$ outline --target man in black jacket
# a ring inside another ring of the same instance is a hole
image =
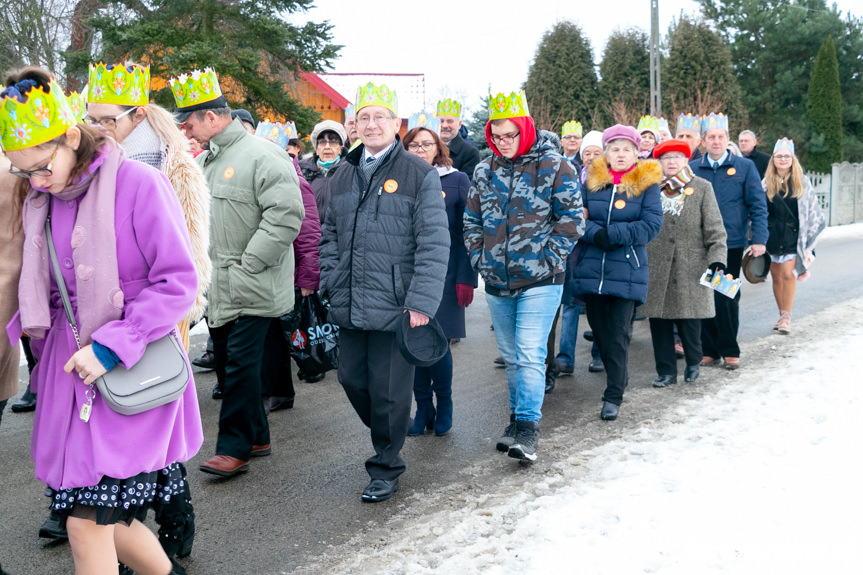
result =
[[[385,86],[368,84],[358,89],[356,117],[361,144],[347,155],[344,164],[332,178],[330,203],[325,217],[320,246],[320,293],[330,296],[330,319],[340,327],[338,378],[355,410],[370,431],[375,454],[365,462],[371,480],[361,496],[363,501],[376,502],[388,499],[398,490],[398,478],[407,468],[399,454],[408,433],[415,367],[401,355],[396,339],[397,326],[404,313],[410,314],[410,328],[426,325],[435,314],[441,300],[449,255],[450,236],[438,170],[404,149],[396,135],[400,126],[395,94]]]
[[[738,137],[738,145],[744,157],[751,160],[755,165],[759,175],[763,179],[771,157],[769,154],[757,150],[757,138],[754,132],[750,130],[743,130]]]
[[[463,172],[472,180],[475,168],[480,159],[478,150],[473,146],[467,143],[459,133],[462,123],[460,118],[462,109],[461,104],[454,100],[447,99],[437,102],[437,117],[441,122],[441,128],[440,137],[447,145],[449,149],[449,155],[453,162],[453,168]]]

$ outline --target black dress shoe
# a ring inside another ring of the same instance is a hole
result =
[[[597,359],[595,360],[591,360],[588,368],[589,372],[594,373],[602,372],[605,370],[604,365],[601,359]]]
[[[265,414],[269,414],[271,412],[288,409],[292,409],[294,405],[294,397],[269,396],[264,398],[264,406]]]
[[[684,381],[689,383],[693,382],[699,378],[700,372],[700,368],[698,364],[693,366],[686,366],[684,372]]]
[[[52,510],[49,516],[42,525],[39,530],[39,537],[49,539],[68,539],[68,534],[65,527],[61,526],[61,515],[56,511]]]
[[[319,382],[325,378],[325,372],[315,374],[311,375],[305,375],[302,379],[307,383],[315,383]]]
[[[583,337],[586,341],[593,342],[594,338],[593,331],[589,330],[583,332]]]
[[[660,388],[677,383],[677,376],[667,375],[659,375],[652,383],[653,387]]]
[[[14,413],[22,413],[36,411],[37,394],[31,393],[29,383],[27,389],[19,401],[11,405],[11,411]]]
[[[214,353],[211,351],[205,351],[201,356],[191,361],[192,365],[208,370],[214,370],[216,367]]]
[[[554,390],[556,383],[556,378],[558,377],[559,373],[556,362],[552,361],[546,368],[545,377],[545,394],[549,394]]]
[[[505,362],[501,356],[497,356],[493,361],[493,363],[497,366],[505,366]]]
[[[600,416],[602,420],[615,420],[618,416],[619,408],[620,407],[616,405],[609,402],[604,402],[602,407]]]
[[[574,371],[573,366],[567,365],[562,361],[556,358],[555,363],[558,369],[559,375],[572,375]]]
[[[213,387],[212,392],[212,399],[217,400],[219,400],[223,398],[223,390],[221,386],[218,383]]]
[[[392,480],[372,479],[362,494],[362,501],[367,502],[377,502],[384,501],[392,497],[395,492],[399,490],[399,483],[398,478]]]

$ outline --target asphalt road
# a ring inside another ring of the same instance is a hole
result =
[[[636,322],[629,363],[631,382],[617,422],[601,422],[598,417],[604,374],[588,374],[589,344],[581,340],[577,346],[575,376],[561,377],[554,392],[546,398],[538,462],[525,466],[496,452],[493,445],[509,418],[504,370],[493,367],[492,359],[498,355],[484,298],[479,291],[468,313],[468,337],[454,346],[454,428],[447,437],[409,437],[402,453],[409,466],[401,481],[401,491],[389,502],[363,505],[359,496],[368,480],[362,462],[372,453],[368,432],[353,412],[333,373],[318,384],[295,383],[297,394],[295,408],[270,414],[273,456],[253,460],[250,473],[230,480],[217,479],[196,469],[214,450],[219,404],[209,397],[216,378],[212,372],[195,374],[206,438],[200,454],[188,463],[198,531],[192,556],[183,561],[190,575],[229,574],[330,573],[327,563],[362,546],[380,545],[377,527],[395,517],[402,519],[414,507],[418,514],[426,502],[439,502],[443,492],[449,505],[458,505],[458,492],[491,489],[497,482],[539,480],[555,461],[555,449],[598,445],[641,423],[691,393],[708,393],[709,385],[734,375],[714,368],[704,370],[698,386],[677,386],[671,390],[655,390],[649,385],[654,376],[652,350],[647,322]],[[7,408],[0,432],[0,562],[11,575],[73,573],[73,564],[68,544],[39,539],[36,532],[47,515],[47,502],[28,455],[33,414],[12,414]],[[822,242],[811,280],[799,286],[793,312],[797,318],[819,312],[834,303],[863,294],[863,239],[838,239]],[[781,347],[782,337],[770,334],[778,315],[769,283],[743,286],[740,339],[743,344],[742,369],[771,346],[753,346],[749,357],[747,345],[769,336]],[[204,337],[193,338],[193,358],[202,352]],[[26,368],[21,371],[21,392],[26,382]]]

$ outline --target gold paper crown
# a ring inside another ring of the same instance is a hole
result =
[[[176,78],[172,78],[169,82],[177,107],[181,109],[216,100],[223,95],[214,69],[208,67],[202,71],[197,69],[187,74],[181,74]]]
[[[723,114],[712,113],[702,118],[702,132],[705,133],[710,129],[722,129],[728,132],[729,123],[728,122],[728,117]]]
[[[525,93],[523,90],[516,92],[512,92],[508,95],[500,93],[496,96],[489,95],[489,120],[505,119],[529,116],[528,106]]]
[[[581,123],[573,120],[563,124],[561,136],[564,137],[574,135],[580,138],[583,136],[583,129]]]
[[[780,151],[786,151],[792,154],[795,154],[795,146],[794,141],[786,137],[784,137],[776,142],[774,147],[773,154],[775,154]]]
[[[87,112],[86,105],[87,104],[86,97],[81,95],[76,90],[67,94],[67,100],[71,111],[76,120],[80,123],[83,123],[85,117]]]
[[[148,104],[150,80],[149,66],[141,66],[137,65],[125,66],[121,64],[109,65],[101,63],[89,65],[89,91],[87,97],[87,102],[111,104],[125,106],[143,106]]]
[[[75,125],[76,122],[64,93],[55,80],[50,80],[47,93],[39,86],[31,89],[28,93],[18,96],[22,101],[14,97],[5,96],[0,103],[0,142],[6,152],[20,150],[36,146],[52,140],[65,133],[68,128]]]
[[[437,104],[436,116],[453,116],[461,119],[462,104],[456,100],[450,99],[439,100]]]
[[[357,91],[355,108],[357,113],[363,108],[369,106],[381,106],[390,110],[394,115],[398,115],[397,97],[395,92],[391,90],[385,85],[377,86],[370,82],[364,86],[360,86]]]
[[[653,132],[658,135],[659,131],[659,119],[650,115],[646,115],[641,117],[636,128],[639,134],[645,131],[649,131]]]

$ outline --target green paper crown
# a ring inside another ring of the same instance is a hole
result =
[[[573,120],[565,123],[562,128],[562,132],[561,136],[564,137],[574,135],[580,138],[583,136],[583,130],[582,125],[578,122]]]
[[[148,104],[150,77],[149,66],[141,66],[137,65],[125,66],[121,64],[111,65],[100,64],[89,64],[89,90],[87,96],[87,101],[93,103],[101,103],[125,106],[144,106]]]
[[[648,115],[646,115],[641,117],[636,128],[639,134],[645,131],[650,131],[658,136],[659,132],[659,118]]]
[[[462,104],[456,100],[450,99],[439,100],[437,104],[436,116],[453,116],[461,119]]]
[[[702,132],[705,133],[710,129],[722,129],[728,132],[728,117],[723,114],[712,113],[702,118]]]
[[[67,100],[71,111],[76,120],[80,123],[83,123],[85,117],[87,112],[86,105],[87,104],[86,97],[81,95],[76,90],[67,95]]]
[[[6,152],[21,150],[39,145],[50,141],[66,132],[67,128],[74,126],[76,122],[65,96],[56,81],[51,80],[47,94],[41,87],[32,88],[26,95],[20,97],[26,101],[22,102],[15,98],[4,97],[0,103],[0,142]]]
[[[528,106],[524,90],[516,92],[512,92],[508,95],[500,93],[496,96],[489,95],[489,120],[505,119],[529,116]]]
[[[360,86],[357,91],[355,108],[357,113],[363,108],[369,106],[381,106],[390,110],[394,115],[398,115],[397,97],[395,92],[391,90],[385,85],[376,86],[370,82],[364,86]]]
[[[218,99],[222,94],[216,73],[212,68],[206,68],[202,71],[197,69],[188,74],[182,74],[170,80],[170,85],[177,107],[181,109]]]

